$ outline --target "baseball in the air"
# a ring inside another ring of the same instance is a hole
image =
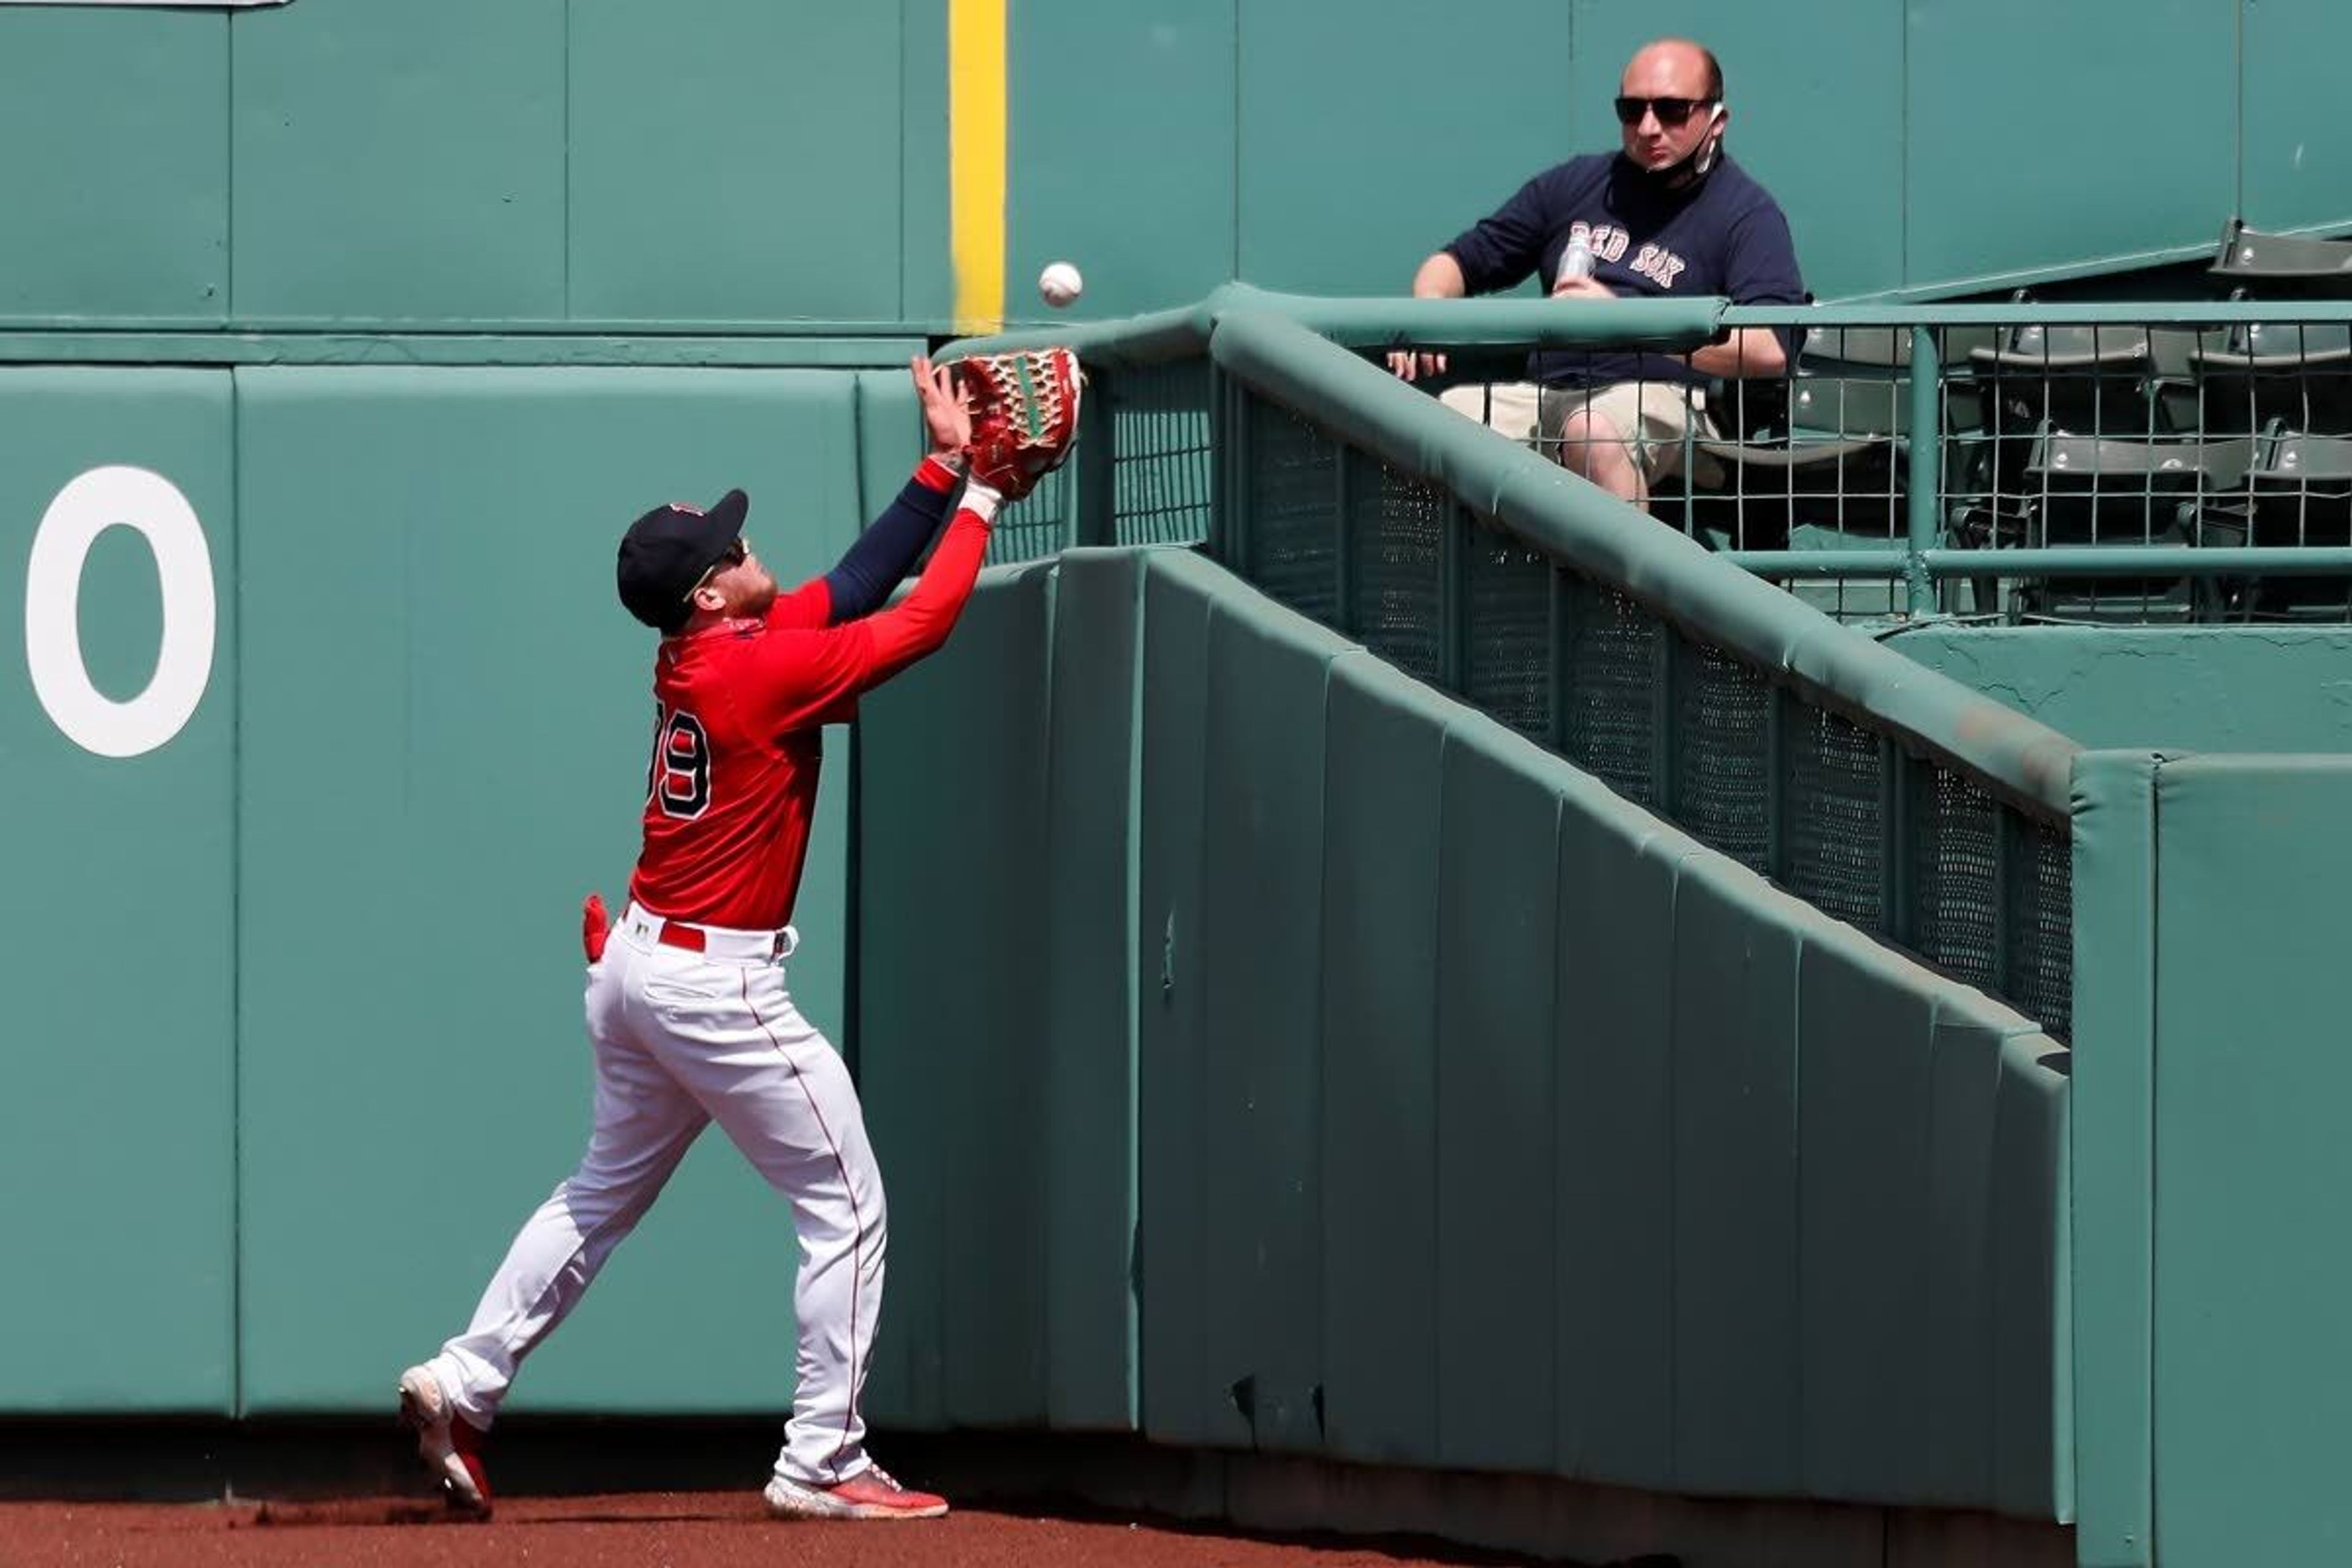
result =
[[[1077,268],[1067,261],[1056,261],[1046,266],[1038,278],[1038,290],[1046,304],[1056,309],[1065,308],[1076,301],[1083,292],[1083,279]]]

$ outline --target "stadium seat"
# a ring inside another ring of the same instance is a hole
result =
[[[1907,428],[1907,383],[1899,380],[1800,377],[1781,384],[1788,400],[1785,422],[1777,426],[1751,424],[1748,437],[1696,441],[1688,493],[1694,529],[1733,548],[1776,550],[1790,546],[1792,531],[1804,526],[1876,540],[1902,537],[1906,514],[1902,436]]]
[[[2352,544],[2352,439],[2340,436],[2290,433],[2261,444],[2261,452],[2248,477],[2252,510],[2244,541],[2257,546],[2338,546]],[[2352,613],[2352,576],[2280,576],[2260,579],[2245,592],[2246,614],[2260,619],[2342,621]]]
[[[2242,288],[2256,297],[2352,299],[2352,240],[2266,234],[2247,228],[2242,219],[2233,219],[2224,234],[2208,274],[2222,283]]]
[[[2315,435],[2352,435],[2352,328],[2341,323],[2245,323],[2211,335],[2189,356],[2199,393],[2199,426],[2207,437],[2255,434],[2276,423],[2290,430]]]
[[[1986,395],[1988,420],[1996,440],[2026,438],[2044,426],[2068,435],[2146,438],[2178,434],[2168,403],[2160,396],[2158,355],[2167,346],[2143,324],[2117,323],[2102,325],[2019,324],[2005,331],[1997,343],[1971,351],[1969,364]]]
[[[1810,328],[1804,360],[1823,374],[1853,374],[1851,367],[1875,367],[1881,370],[1907,370],[1913,353],[1913,328],[1895,327]],[[2001,332],[1997,327],[1948,326],[1936,329],[1939,356],[1946,365],[1967,361],[1976,349],[1994,347]]]
[[[2042,443],[2052,435],[2145,441],[2194,432],[2195,390],[2187,362],[2196,342],[2194,331],[2149,328],[2143,324],[2061,325],[2018,323],[2000,329],[1995,341],[1969,351],[1965,372],[1979,394],[1972,405],[1948,398],[1956,416],[1971,407],[1979,415],[1975,425],[1957,423],[1944,473],[1949,532],[1958,542],[1985,548],[2021,542],[2034,521],[2033,498],[2039,487],[2031,470]],[[1979,584],[1981,603],[1989,585]]]
[[[2078,436],[2046,428],[2034,442],[2023,472],[2024,544],[2043,547],[2092,546],[2117,548],[2227,542],[2242,538],[2247,521],[2246,479],[2257,454],[2252,438],[2213,440],[2131,440]],[[2037,580],[2021,587],[2017,608],[2025,615],[2058,619],[2143,621],[2220,618],[2228,606],[2215,587],[2191,579],[2121,576]]]

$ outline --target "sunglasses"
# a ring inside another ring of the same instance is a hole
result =
[[[1662,126],[1670,129],[1683,127],[1697,109],[1715,103],[1715,100],[1675,97],[1643,98],[1620,96],[1613,100],[1616,116],[1623,126],[1631,127],[1639,124],[1646,113],[1654,113]]]
[[[748,544],[740,535],[729,543],[719,557],[688,591],[685,598],[689,601],[697,592],[720,572],[743,563],[748,555]]]

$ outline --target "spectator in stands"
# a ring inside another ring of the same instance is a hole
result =
[[[1622,130],[1621,151],[1577,157],[1534,176],[1503,205],[1423,262],[1412,283],[1415,298],[1455,298],[1512,288],[1534,272],[1553,300],[1569,302],[1630,297],[1727,296],[1736,303],[1801,303],[1806,299],[1786,218],[1773,197],[1723,151],[1728,119],[1721,67],[1709,50],[1685,39],[1662,39],[1642,47],[1625,68],[1614,109]],[[1504,432],[1555,450],[1561,464],[1634,504],[1646,506],[1653,484],[1679,470],[1685,436],[1711,437],[1705,388],[1712,378],[1782,376],[1793,356],[1790,333],[1747,328],[1688,354],[1542,352],[1530,358],[1532,384],[1452,388],[1443,401]],[[1405,379],[1445,370],[1444,355],[1402,352],[1390,355],[1391,368]]]

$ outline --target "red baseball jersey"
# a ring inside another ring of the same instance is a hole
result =
[[[832,593],[822,577],[778,598],[764,618],[730,621],[662,640],[655,662],[656,727],[644,815],[644,844],[629,892],[640,907],[666,918],[725,928],[764,931],[789,923],[803,870],[822,759],[821,725],[852,719],[858,696],[942,644],[969,595],[988,539],[987,521],[971,510],[960,510],[942,536],[916,589],[896,606],[840,626],[829,626]]]

